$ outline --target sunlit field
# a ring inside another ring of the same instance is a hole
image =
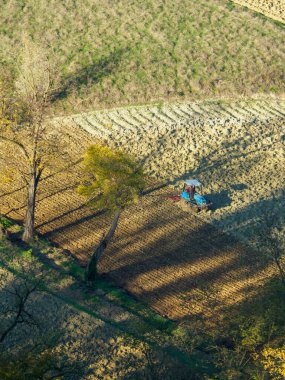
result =
[[[17,53],[22,35],[27,34],[37,41],[47,44],[50,48],[50,54],[57,63],[63,78],[63,84],[59,90],[55,106],[59,110],[77,111],[107,106],[174,100],[216,98],[239,95],[249,95],[257,93],[284,93],[285,29],[268,19],[259,17],[252,12],[225,0],[176,1],[168,0],[161,3],[155,0],[143,1],[122,0],[118,2],[90,0],[66,1],[25,0],[25,1],[6,1],[0,5],[0,62],[12,67],[15,63],[14,57]]]

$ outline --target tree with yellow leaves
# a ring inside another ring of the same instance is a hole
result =
[[[261,362],[264,367],[269,373],[271,377],[269,377],[273,380],[281,380],[285,378],[285,346],[276,348],[270,347],[265,347],[262,351],[260,355],[261,359]]]
[[[114,215],[111,227],[93,254],[87,268],[86,277],[88,281],[93,280],[96,274],[97,264],[112,237],[115,233],[122,210],[126,207],[138,201],[139,195],[145,185],[142,166],[140,165],[128,155],[121,151],[112,151],[108,146],[93,145],[88,148],[85,154],[83,162],[84,172],[85,176],[83,184],[78,187],[78,193],[85,196],[90,204],[98,209],[103,209],[109,211]]]

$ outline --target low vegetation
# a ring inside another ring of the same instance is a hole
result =
[[[47,48],[60,69],[64,82],[58,90],[57,99],[54,105],[59,110],[72,110],[93,109],[98,107],[161,101],[248,95],[259,93],[273,93],[278,94],[284,92],[285,29],[268,19],[256,17],[253,13],[226,0],[179,0],[168,0],[162,3],[155,0],[139,1],[122,0],[114,6],[109,1],[89,0],[74,1],[70,0],[60,3],[56,1],[35,0],[13,1],[1,2],[0,11],[0,62],[7,67],[14,67],[23,34],[27,34],[37,41],[45,41]]]

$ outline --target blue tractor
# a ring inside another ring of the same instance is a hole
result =
[[[201,194],[202,190],[202,184],[196,179],[185,180],[184,185],[181,194],[181,199],[185,201],[185,202],[191,209],[194,213],[198,213],[199,211],[203,210],[207,211],[211,205],[211,202],[207,201]]]

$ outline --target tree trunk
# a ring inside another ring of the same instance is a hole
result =
[[[284,283],[285,283],[285,276],[284,271],[281,265],[279,258],[275,255],[274,256],[274,260],[278,268],[280,274],[281,282]]]
[[[5,233],[4,229],[0,224],[0,240],[4,239],[5,235]]]
[[[30,182],[28,187],[27,202],[27,208],[24,223],[24,232],[22,238],[23,242],[31,242],[34,238],[34,232],[35,212],[36,198],[37,182],[38,184],[36,173],[33,173],[30,179]]]
[[[92,256],[90,260],[86,269],[86,279],[87,281],[91,281],[95,279],[97,272],[97,266],[98,262],[102,256],[108,244],[112,238],[116,230],[121,213],[122,209],[119,209],[116,213],[113,219],[112,224],[108,232],[98,246]]]

